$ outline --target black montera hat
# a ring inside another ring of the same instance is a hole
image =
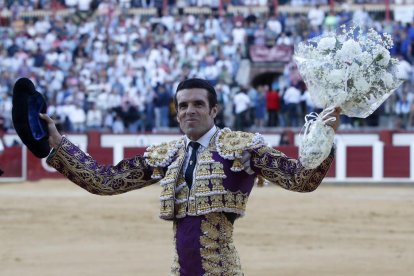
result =
[[[12,119],[15,130],[22,141],[36,157],[41,158],[48,156],[50,149],[48,141],[48,134],[47,123],[39,117],[39,113],[46,113],[46,103],[42,94],[36,91],[34,84],[27,78],[20,78],[15,84],[13,89],[12,110]]]

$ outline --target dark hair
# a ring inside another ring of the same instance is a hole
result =
[[[218,104],[216,91],[215,90],[213,86],[207,81],[202,79],[196,78],[191,78],[180,82],[176,90],[176,92],[174,96],[174,102],[176,109],[178,105],[177,99],[177,95],[180,90],[196,88],[199,88],[204,89],[208,91],[208,100],[210,109]]]

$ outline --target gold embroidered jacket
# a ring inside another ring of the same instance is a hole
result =
[[[209,144],[208,148],[199,154],[195,172],[195,180],[190,190],[185,182],[182,171],[183,164],[185,157],[185,137],[174,141],[149,147],[144,155],[124,160],[114,166],[106,166],[98,165],[96,161],[64,137],[60,146],[47,158],[47,163],[76,184],[94,194],[107,195],[117,194],[144,187],[159,182],[162,188],[160,199],[160,217],[169,220],[177,218],[207,214],[213,212],[226,212],[240,215],[244,214],[248,198],[256,179],[261,177],[286,189],[301,192],[310,192],[317,188],[326,174],[333,160],[333,150],[325,161],[317,168],[307,171],[298,160],[289,158],[282,153],[266,145],[261,135],[234,131],[226,128],[216,132]],[[244,151],[251,152],[250,165],[254,173],[250,175],[244,171],[240,160]]]

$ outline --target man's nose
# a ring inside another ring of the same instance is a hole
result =
[[[187,113],[191,114],[195,113],[195,109],[194,105],[190,104],[191,105],[188,105],[187,109]]]

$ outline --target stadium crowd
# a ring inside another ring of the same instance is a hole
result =
[[[293,48],[298,42],[324,33],[352,20],[360,22],[365,26],[392,34],[395,44],[390,53],[401,60],[399,72],[406,81],[372,116],[365,120],[344,118],[344,128],[355,128],[362,126],[412,129],[414,125],[413,71],[414,51],[414,25],[374,18],[364,9],[353,12],[345,7],[338,13],[327,13],[318,6],[328,1],[294,1],[296,5],[312,4],[312,8],[306,13],[269,15],[263,14],[238,14],[229,16],[203,15],[172,13],[162,16],[150,16],[130,14],[126,8],[116,15],[119,6],[128,2],[129,7],[155,7],[164,1],[153,0],[125,1],[105,0],[101,1],[79,0],[54,1],[44,0],[0,1],[0,124],[4,131],[13,131],[11,120],[11,99],[13,85],[17,78],[25,76],[34,80],[37,88],[47,98],[49,115],[54,118],[62,132],[83,132],[91,129],[119,133],[142,131],[165,131],[176,127],[173,93],[179,81],[194,76],[208,79],[217,89],[221,111],[217,119],[218,125],[247,130],[268,127],[302,127],[304,115],[319,108],[313,104],[293,61],[287,63],[282,72],[269,82],[257,83],[253,86],[242,81],[246,76],[241,73],[245,62],[250,62],[249,47],[256,45],[270,47],[281,45]],[[58,6],[62,8],[73,7],[78,10],[75,16],[64,16],[20,17],[19,12]],[[216,5],[219,1],[209,0],[167,1],[182,5]],[[234,0],[225,3],[244,4],[263,4],[267,1],[250,1]],[[9,17],[3,16],[5,10],[13,12]]]

